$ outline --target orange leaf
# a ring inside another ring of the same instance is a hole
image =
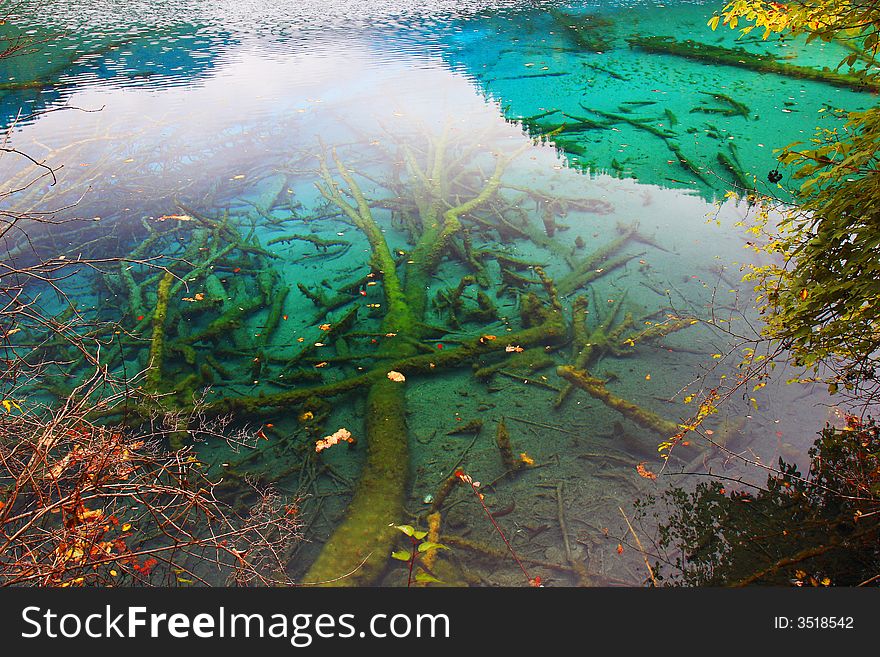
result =
[[[636,466],[637,473],[642,477],[648,479],[654,480],[658,477],[656,474],[645,468],[643,461]]]

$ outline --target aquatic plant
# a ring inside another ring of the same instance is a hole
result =
[[[413,583],[421,584],[442,583],[442,581],[432,574],[431,565],[433,564],[435,551],[449,548],[445,545],[438,543],[431,537],[432,531],[417,530],[410,525],[397,525],[393,527],[410,539],[410,550],[397,550],[391,554],[392,559],[406,562],[408,567],[407,576],[407,588],[411,587]],[[417,572],[415,568],[418,563],[420,568]]]

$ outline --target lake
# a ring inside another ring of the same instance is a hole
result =
[[[840,416],[829,396],[788,380],[798,374],[780,367],[760,390],[745,386],[664,461],[657,446],[696,412],[696,400],[736,379],[744,345],[761,327],[743,267],[759,261],[750,246],[751,194],[784,194],[767,176],[778,168],[774,150],[841,123],[837,109],[864,109],[875,99],[855,81],[830,71],[849,51],[839,43],[806,44],[706,26],[718,4],[710,2],[281,2],[44,0],[22,3],[0,28],[8,38],[26,34],[35,42],[28,52],[0,61],[0,114],[10,145],[33,159],[1,153],[4,228],[15,213],[42,213],[3,232],[6,263],[17,268],[48,259],[65,269],[57,289],[37,286],[27,292],[42,311],[103,342],[99,359],[119,389],[132,387],[159,399],[134,421],[126,404],[100,409],[104,422],[165,423],[156,433],[172,449],[191,445],[208,474],[227,481],[230,504],[247,504],[250,481],[298,499],[304,538],[288,554],[289,572],[297,581],[325,581],[357,571],[356,584],[407,585],[406,567],[387,556],[390,523],[427,527],[432,511],[448,550],[436,567],[446,584],[528,585],[480,503],[480,497],[527,568],[549,585],[642,585],[647,578],[642,555],[632,547],[633,502],[670,485],[691,486],[708,472],[759,483],[780,457],[804,467],[817,429]],[[5,393],[48,407],[94,373],[95,366],[68,344],[44,343],[46,327],[34,323],[7,340],[6,350],[21,358],[34,351],[56,363],[46,379],[4,381]],[[646,541],[655,528],[645,519],[634,528]],[[459,470],[481,486],[454,481]]]

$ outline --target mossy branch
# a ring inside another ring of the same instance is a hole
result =
[[[158,392],[162,378],[162,369],[164,360],[166,339],[165,332],[165,326],[168,310],[168,305],[171,288],[176,277],[168,270],[162,278],[157,289],[157,298],[155,310],[153,314],[153,326],[148,361],[148,368],[145,378],[146,387],[149,392]]]
[[[629,401],[614,395],[606,388],[604,382],[570,366],[559,366],[557,370],[557,374],[587,393],[620,413],[638,425],[654,432],[666,438],[676,435],[681,431],[679,425],[660,416]]]

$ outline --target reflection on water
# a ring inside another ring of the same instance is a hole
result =
[[[141,384],[182,408],[204,395],[207,415],[233,411],[238,422],[267,435],[257,454],[233,454],[225,442],[199,445],[203,460],[228,478],[249,474],[303,495],[311,535],[290,564],[302,576],[340,520],[371,449],[394,459],[384,502],[394,503],[394,485],[406,486],[395,523],[426,514],[443,481],[458,467],[487,483],[486,498],[523,556],[544,563],[584,562],[592,583],[639,583],[638,560],[614,550],[622,533],[619,511],[652,485],[635,466],[660,471],[656,447],[664,431],[691,413],[681,398],[731,371],[709,369],[734,340],[705,321],[712,311],[742,331],[750,290],[739,282],[744,240],[735,225],[747,212],[747,203],[708,204],[733,184],[760,185],[752,174],[774,166],[770,149],[811,131],[816,111],[830,104],[867,102],[855,91],[645,54],[626,45],[627,36],[691,32],[695,40],[733,42],[703,29],[709,9],[693,4],[558,7],[556,3],[358,3],[190,2],[62,4],[38,2],[19,11],[42,34],[61,35],[3,70],[1,104],[7,124],[19,108],[78,107],[17,125],[13,145],[59,169],[56,186],[44,180],[13,196],[17,211],[59,210],[60,226],[30,226],[30,243],[14,230],[4,235],[10,263],[34,257],[125,257],[137,261],[103,272],[83,271],[69,281],[80,313],[119,324],[129,337],[106,359],[113,371],[140,371],[159,356],[160,367]],[[751,402],[733,400],[709,426],[729,451],[771,463],[780,455],[796,461],[827,413],[803,390],[770,382]],[[520,585],[514,565],[488,558],[475,545],[499,546],[475,501],[458,490],[444,506],[444,531],[459,541],[449,568],[456,581]],[[667,470],[745,473],[736,459],[700,444],[676,452]],[[639,405],[640,415],[571,387],[556,367],[567,363],[590,372],[592,390]],[[409,455],[383,448],[377,413],[393,414],[408,437]],[[515,459],[535,463],[508,477],[495,440],[499,424],[508,430]],[[361,441],[315,454],[314,441],[345,426]],[[9,189],[24,185],[34,171],[6,156],[0,162]],[[585,582],[566,570],[541,572],[543,581],[566,585]],[[153,338],[155,308],[165,305],[161,351]],[[405,387],[388,392],[388,370],[404,374]],[[64,304],[48,295],[38,301],[60,314]],[[342,560],[319,572],[348,572]],[[74,364],[63,389],[84,372]],[[391,571],[383,582],[400,585],[400,573]]]

